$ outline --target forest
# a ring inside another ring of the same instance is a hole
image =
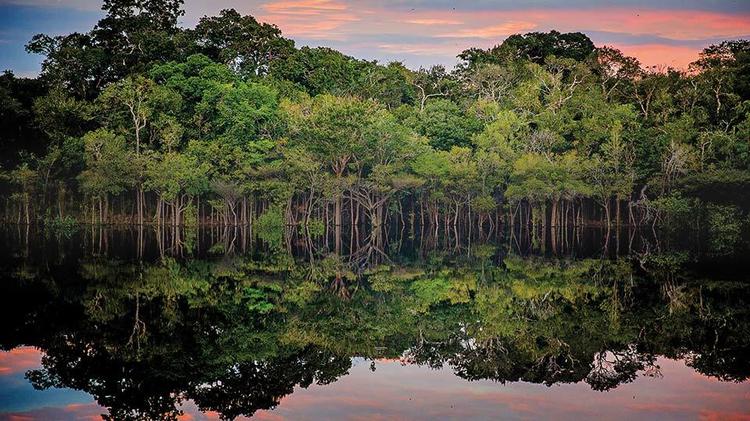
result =
[[[454,69],[437,66],[413,70],[398,62],[385,64],[351,57],[329,48],[298,47],[275,26],[229,9],[201,19],[193,29],[179,26],[183,0],[104,0],[104,16],[90,32],[59,36],[37,35],[27,44],[27,52],[44,56],[40,76],[24,79],[6,71],[0,78],[0,191],[3,221],[22,224],[127,224],[164,226],[277,224],[319,233],[323,226],[365,226],[374,233],[391,224],[429,227],[436,231],[460,227],[484,231],[505,224],[541,227],[652,225],[701,215],[713,223],[739,230],[750,224],[750,41],[730,40],[706,48],[688,69],[646,67],[612,47],[596,45],[583,33],[537,32],[510,36],[493,48],[463,50]]]

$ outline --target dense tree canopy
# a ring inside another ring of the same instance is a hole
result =
[[[642,68],[637,60],[611,47],[596,47],[585,34],[550,32],[513,35],[489,50],[471,49],[458,55],[462,62],[452,72],[439,66],[412,70],[399,63],[384,64],[352,58],[330,48],[298,48],[275,26],[229,9],[202,19],[194,29],[182,29],[177,22],[182,13],[180,0],[105,0],[105,17],[89,32],[55,37],[36,35],[27,50],[45,55],[41,75],[36,79],[17,78],[8,72],[0,79],[5,219],[29,221],[65,215],[97,223],[187,223],[194,212],[198,222],[248,224],[267,211],[281,212],[287,225],[324,222],[357,224],[407,219],[437,226],[493,225],[502,220],[552,226],[589,223],[648,223],[665,220],[677,202],[707,213],[704,201],[719,200],[721,206],[736,206],[744,216],[750,160],[750,41],[728,41],[706,48],[689,70]],[[725,193],[707,197],[719,183]]]

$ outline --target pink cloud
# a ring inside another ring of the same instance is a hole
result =
[[[457,62],[455,56],[468,47],[488,48],[500,43],[510,34],[537,31],[583,32],[589,34],[597,45],[615,45],[640,59],[644,64],[683,67],[696,59],[699,51],[716,40],[750,37],[750,13],[746,11],[733,12],[660,8],[658,3],[646,8],[596,6],[588,8],[576,8],[565,4],[552,8],[533,7],[508,10],[493,9],[490,5],[482,10],[418,7],[410,10],[385,6],[381,3],[344,0],[192,0],[188,2],[187,21],[196,21],[201,14],[216,14],[221,8],[235,7],[264,21],[277,24],[287,36],[315,45],[328,45],[360,58],[382,58],[385,53],[410,64],[426,64],[429,59],[450,67]]]
[[[256,419],[264,421],[282,421],[286,419],[286,418],[282,416],[269,411],[261,411],[257,413],[256,412],[255,417]]]
[[[720,39],[737,38],[750,35],[750,14],[736,14],[691,10],[602,8],[589,9],[543,9],[535,8],[505,11],[495,10],[468,11],[420,10],[410,17],[409,22],[425,22],[419,28],[419,35],[434,40],[403,44],[400,48],[392,42],[380,43],[373,46],[386,52],[421,55],[436,53],[454,56],[467,46],[487,48],[500,43],[509,35],[534,31],[546,31],[554,29],[564,32],[576,31],[592,34],[597,45],[611,44],[640,59],[644,65],[664,65],[683,68],[696,59],[703,46],[696,46],[696,41]],[[377,14],[379,21],[374,23],[382,33],[410,35],[417,33],[414,29],[388,22],[402,22],[403,12],[384,10]],[[455,40],[452,49],[444,41]],[[451,25],[438,23],[451,21]],[[671,40],[666,43],[659,39]],[[643,38],[652,40],[644,42]]]
[[[286,35],[306,37],[306,38],[335,40],[344,38],[346,34],[339,29],[348,23],[359,21],[360,19],[356,14],[348,10],[348,5],[344,2],[333,0],[299,0],[293,1],[277,0],[261,6],[267,13],[262,15],[260,19],[278,25]]]
[[[52,407],[52,406],[37,408],[22,412],[4,414],[0,414],[0,419],[6,419],[10,421],[21,421],[52,420],[98,421],[102,419],[101,414],[107,411],[95,403],[74,403],[59,407]]]
[[[650,9],[638,10],[619,8],[596,8],[592,9],[520,9],[508,11],[493,11],[493,10],[450,12],[442,10],[421,12],[417,17],[421,19],[435,19],[458,20],[465,22],[460,31],[452,30],[437,34],[444,37],[463,37],[472,36],[478,38],[494,36],[506,36],[513,33],[519,33],[536,28],[543,30],[557,29],[562,31],[599,32],[619,33],[627,35],[647,35],[681,41],[690,41],[719,38],[733,38],[750,35],[750,14],[730,14],[692,10],[672,10]],[[496,22],[508,22],[499,26]]]
[[[522,9],[500,10],[489,7],[481,10],[416,8],[411,10],[387,7],[377,2],[356,2],[349,0],[253,0],[241,3],[242,12],[254,14],[263,21],[277,24],[287,36],[316,45],[329,45],[360,58],[372,59],[386,54],[407,63],[434,61],[451,66],[456,62],[455,56],[468,47],[488,48],[500,43],[510,34],[537,31],[583,32],[589,34],[597,45],[613,45],[640,59],[644,64],[683,67],[696,59],[700,50],[715,40],[750,36],[750,12],[727,13],[716,11],[659,8],[656,4],[651,8],[604,7],[580,8],[566,7],[546,8],[534,7]],[[221,7],[238,6],[234,0],[195,1],[194,5],[209,14],[217,13]]]
[[[358,415],[365,419],[393,418],[426,419],[441,417],[477,417],[481,418],[554,417],[562,419],[577,419],[606,413],[613,418],[630,418],[664,416],[694,418],[713,420],[724,419],[750,421],[750,406],[746,397],[750,384],[719,383],[704,377],[695,377],[693,370],[682,362],[659,358],[659,364],[663,370],[664,378],[639,377],[634,383],[626,384],[606,393],[593,391],[586,383],[556,385],[550,388],[543,385],[515,382],[502,385],[488,381],[469,382],[454,376],[450,369],[434,370],[412,366],[403,367],[396,361],[379,361],[375,376],[364,366],[355,366],[349,375],[330,385],[298,389],[292,394],[285,397],[274,411],[260,411],[256,414],[266,419],[329,418]]]
[[[652,66],[665,65],[680,69],[686,69],[690,63],[697,59],[701,49],[697,48],[660,44],[620,45],[615,44],[611,46],[619,49],[626,55],[637,57],[643,66]]]
[[[732,15],[712,12],[685,10],[645,10],[638,12],[625,9],[606,9],[601,11],[564,13],[563,15],[567,21],[575,22],[595,30],[618,32],[623,32],[638,35],[654,35],[674,40],[686,41],[713,38],[732,38],[750,34],[750,15]]]
[[[306,11],[320,11],[345,10],[348,8],[345,4],[331,0],[299,0],[295,1],[285,0],[281,0],[263,5],[265,9],[272,13],[287,13],[291,12],[296,13],[301,10]]]
[[[707,410],[700,413],[700,420],[705,421],[750,421],[750,414],[748,413],[733,412],[719,411],[709,411]]]
[[[64,407],[64,412],[67,412],[78,420],[83,420],[96,421],[101,420],[101,413],[105,411],[97,404],[92,402],[90,403],[77,403],[69,404]]]
[[[447,33],[437,35],[438,37],[447,38],[495,38],[506,37],[515,34],[529,32],[537,27],[536,23],[524,21],[510,21],[499,25],[477,28],[469,28]]]
[[[39,367],[41,363],[42,352],[33,347],[23,346],[4,352],[0,352],[0,375],[9,375],[25,371]]]
[[[203,421],[219,421],[221,418],[219,413],[215,411],[208,411],[202,412],[192,400],[187,400],[180,405],[179,409],[183,411],[183,415],[179,417],[179,420],[184,421],[190,420]],[[249,418],[240,416],[236,420],[246,420]]]
[[[422,25],[459,25],[463,23],[463,22],[459,20],[455,20],[435,18],[421,18],[417,19],[404,20],[404,22],[413,24]]]

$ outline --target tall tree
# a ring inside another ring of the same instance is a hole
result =
[[[271,63],[276,60],[283,60],[295,51],[293,41],[282,36],[280,30],[274,25],[266,23],[259,23],[252,15],[243,16],[233,9],[225,9],[220,12],[219,16],[201,18],[195,29],[189,32],[189,36],[193,38],[199,51],[216,61],[227,64],[236,72],[244,77],[264,76],[269,70]]]

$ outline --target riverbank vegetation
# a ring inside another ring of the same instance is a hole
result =
[[[194,29],[179,28],[182,0],[105,1],[105,16],[90,32],[54,37],[35,35],[26,48],[45,57],[40,77],[29,80],[7,73],[0,77],[1,114],[2,216],[6,222],[69,221],[96,224],[149,224],[175,226],[200,224],[248,225],[262,217],[265,224],[295,225],[317,232],[324,226],[366,226],[375,233],[388,224],[428,226],[437,231],[462,227],[490,231],[499,225],[554,226],[674,223],[697,214],[739,226],[747,222],[750,181],[750,41],[727,41],[706,48],[689,69],[647,68],[613,48],[594,45],[585,34],[549,32],[511,36],[494,48],[465,50],[452,71],[439,66],[412,70],[399,63],[385,64],[357,59],[328,48],[298,47],[276,27],[229,9],[201,20]]]

